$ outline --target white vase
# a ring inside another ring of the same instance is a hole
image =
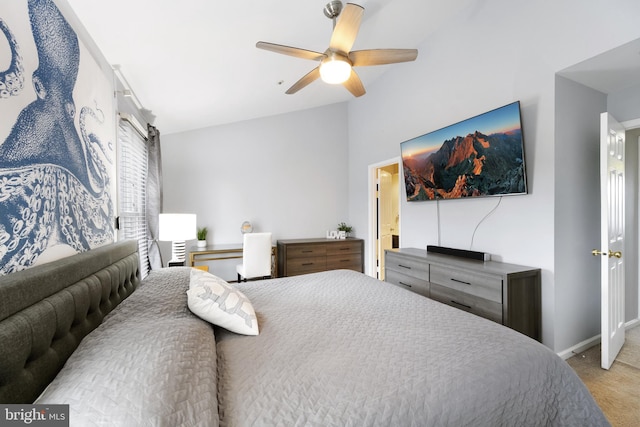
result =
[[[197,243],[197,247],[203,248],[207,246],[207,241],[205,240],[198,240]]]

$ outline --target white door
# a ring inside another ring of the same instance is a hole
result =
[[[625,224],[624,217],[624,204],[625,182],[624,178],[625,144],[625,129],[608,113],[602,113],[601,118],[600,160],[601,196],[601,251],[594,251],[594,255],[601,255],[601,336],[602,344],[601,367],[609,370],[625,341],[625,315],[624,310],[625,298],[624,289],[625,285],[623,249]]]

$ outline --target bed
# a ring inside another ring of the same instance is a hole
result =
[[[0,301],[11,293],[14,303],[35,292],[38,300],[30,304],[0,304],[0,402],[22,403],[69,404],[71,425],[150,426],[495,426],[597,426],[610,425],[581,381],[564,361],[543,345],[510,329],[348,269],[230,285],[251,303],[260,334],[246,336],[209,323],[190,311],[187,294],[194,279],[193,268],[176,267],[154,271],[140,283],[135,260],[135,245],[124,241],[61,261],[64,266],[73,265],[75,257],[81,257],[81,265],[115,251],[106,266],[100,263],[48,291],[26,290],[39,276],[39,266],[28,274],[0,278]],[[50,317],[39,337],[33,337],[30,352],[7,350],[20,329],[36,330],[39,320],[24,314],[43,303],[58,311],[71,310],[60,327]],[[89,290],[87,283],[100,283],[103,278],[109,283],[78,309],[72,298],[63,297],[79,286]],[[86,314],[120,292],[119,306],[112,302],[94,318],[95,325],[76,332]],[[5,290],[21,286],[20,295]],[[59,262],[47,265],[49,276]],[[51,352],[59,355],[52,364]],[[103,270],[112,269],[108,279]],[[17,320],[27,316],[28,324]]]

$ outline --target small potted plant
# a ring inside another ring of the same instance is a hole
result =
[[[206,247],[207,245],[207,240],[206,242],[207,234],[208,232],[207,227],[197,228],[197,239],[198,239],[197,243],[197,247]]]
[[[349,236],[353,229],[353,227],[348,225],[344,222],[342,222],[338,224],[338,231],[343,232],[340,237],[343,238],[345,238]],[[344,237],[342,235],[343,233]]]

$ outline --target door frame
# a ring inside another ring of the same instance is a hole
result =
[[[368,165],[368,243],[367,247],[368,251],[368,261],[365,274],[375,278],[376,276],[376,266],[377,254],[376,239],[378,223],[376,212],[377,202],[376,194],[377,192],[377,169],[387,166],[398,164],[399,175],[402,175],[402,164],[401,157],[397,156],[387,160]],[[401,219],[402,217],[402,205],[401,200],[402,188],[400,188],[398,194],[398,212]],[[401,221],[399,221],[398,232],[401,237]],[[402,186],[403,179],[400,177],[398,186]]]
[[[638,244],[638,251],[636,261],[636,265],[639,270],[637,276],[638,280],[636,284],[638,291],[638,314],[637,318],[626,322],[625,326],[628,328],[640,324],[640,215],[637,222],[635,225],[637,228],[637,233],[636,237]],[[636,166],[636,174],[638,174],[639,184],[634,190],[636,192],[637,202],[636,207],[640,213],[640,136],[632,142],[638,145],[638,154]],[[640,118],[619,122],[625,129],[625,131],[640,129]]]

